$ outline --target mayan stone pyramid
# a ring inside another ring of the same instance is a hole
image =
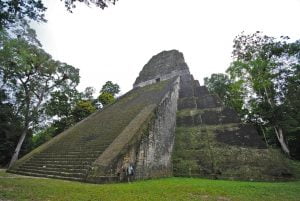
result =
[[[154,56],[150,60],[143,68],[133,85],[133,89],[121,97],[114,103],[95,113],[18,160],[9,172],[26,175],[42,177],[48,177],[97,183],[127,181],[129,167],[131,172],[130,179],[133,180],[173,176],[260,180],[286,179],[292,176],[287,160],[278,150],[267,149],[262,139],[251,125],[246,125],[241,122],[235,111],[224,106],[222,102],[216,95],[210,94],[205,86],[201,86],[192,76],[182,54],[176,50],[162,52]]]

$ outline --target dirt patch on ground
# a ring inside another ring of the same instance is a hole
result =
[[[206,195],[195,193],[190,193],[189,196],[190,199],[193,200],[209,201],[231,201],[231,199],[223,196],[216,196]]]

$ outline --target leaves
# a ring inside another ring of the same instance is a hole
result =
[[[276,145],[279,142],[273,140],[277,137],[273,128],[281,128],[285,136],[283,142],[289,144],[294,157],[300,158],[300,141],[299,131],[300,119],[300,73],[300,41],[290,42],[288,37],[282,37],[279,39],[263,35],[259,32],[247,35],[243,33],[234,39],[234,49],[232,53],[233,60],[230,66],[227,70],[228,75],[224,74],[214,74],[209,78],[205,78],[205,84],[211,92],[218,94],[224,101],[226,105],[233,108],[243,117],[245,121],[253,123],[258,128],[267,135],[268,142]]]
[[[115,100],[114,96],[110,93],[106,92],[103,92],[98,98],[99,101],[103,106],[113,103]]]
[[[265,130],[269,131],[269,135],[275,135],[271,128],[281,128],[285,135],[285,140],[294,140],[298,138],[290,137],[294,135],[294,131],[300,123],[300,119],[298,119],[299,103],[299,96],[294,96],[291,94],[297,94],[300,84],[296,81],[298,76],[297,67],[300,63],[300,45],[299,41],[289,42],[289,37],[282,37],[279,39],[263,35],[259,32],[253,34],[237,36],[234,41],[233,62],[227,71],[235,81],[243,81],[245,90],[247,97],[244,101],[244,105],[249,112],[247,115],[247,120],[258,125],[263,125]]]
[[[8,92],[10,99],[8,100],[13,107],[14,118],[21,118],[22,130],[19,131],[25,136],[30,131],[36,129],[41,126],[47,117],[45,111],[50,112],[44,107],[46,106],[51,94],[57,96],[53,99],[58,98],[53,102],[52,107],[57,106],[59,101],[64,99],[63,98],[62,94],[58,94],[60,91],[64,93],[70,91],[78,85],[79,81],[79,70],[67,64],[55,60],[36,44],[28,41],[36,41],[35,38],[30,39],[21,37],[13,38],[4,31],[0,33],[5,40],[1,43],[2,47],[0,50],[0,70],[2,87]],[[16,150],[14,159],[17,159],[18,154],[24,138],[21,137]],[[36,37],[32,34],[27,37]]]
[[[33,20],[39,22],[46,22],[44,12],[46,11],[46,7],[44,5],[41,0],[7,0],[5,1],[1,1],[0,4],[0,31],[4,28],[8,28],[12,25],[20,20]]]
[[[120,92],[120,88],[118,84],[113,84],[112,81],[107,81],[102,87],[102,88],[100,92],[101,93],[108,93],[112,95],[113,96],[114,96]]]
[[[89,6],[91,4],[92,4],[103,9],[109,6],[109,4],[113,4],[113,5],[115,4],[117,0],[62,0],[60,1],[64,1],[65,5],[65,7],[66,7],[68,11],[72,12],[73,9],[76,8],[76,3],[82,2]]]

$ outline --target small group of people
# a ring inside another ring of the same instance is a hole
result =
[[[120,181],[127,181],[129,182],[133,180],[134,179],[135,169],[134,171],[134,166],[131,164],[127,165],[129,166],[122,166],[122,171],[118,172],[118,175],[120,179]]]

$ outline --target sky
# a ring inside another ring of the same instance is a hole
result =
[[[230,64],[233,41],[234,37],[242,32],[249,33],[260,31],[267,35],[278,37],[285,34],[295,40],[300,38],[300,0],[161,0],[119,0],[116,5],[102,10],[101,9],[80,4],[69,14],[60,0],[44,0],[47,10],[46,15],[47,23],[34,23],[33,26],[36,30],[44,49],[56,59],[80,69],[81,82],[78,89],[82,91],[85,87],[92,86],[96,89],[97,94],[104,83],[109,80],[120,85],[122,94],[132,89],[132,85],[142,68],[150,59],[154,55],[164,50],[176,49],[183,53],[192,74],[203,86],[203,78],[209,76],[213,73],[224,73]]]

